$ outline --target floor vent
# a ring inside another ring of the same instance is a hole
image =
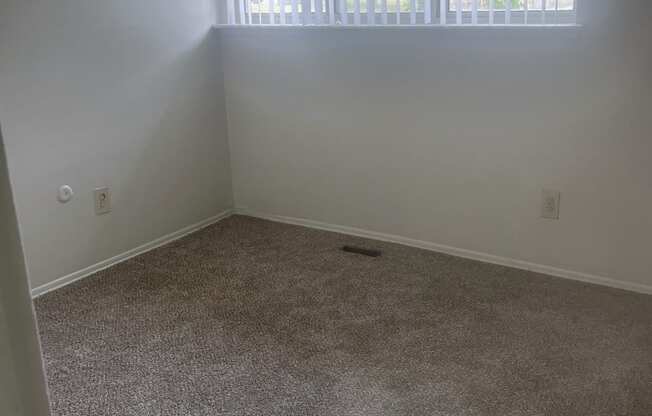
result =
[[[345,252],[351,253],[358,254],[370,257],[379,257],[381,256],[382,252],[378,250],[368,249],[358,247],[350,246],[345,246],[341,248]]]

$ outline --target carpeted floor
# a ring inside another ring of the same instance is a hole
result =
[[[38,299],[36,303],[55,416],[144,415],[304,415],[553,416],[652,416],[652,297],[599,287],[390,244],[237,216]],[[385,251],[379,259],[340,252],[344,243],[371,246]]]

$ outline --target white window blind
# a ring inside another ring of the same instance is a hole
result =
[[[420,26],[512,26],[535,25],[556,26],[577,24],[578,0],[224,0],[226,4],[226,16],[222,17],[222,23],[229,25],[334,26],[416,25]]]

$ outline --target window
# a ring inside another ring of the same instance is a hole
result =
[[[540,25],[571,25],[576,23],[576,7],[578,0],[439,0],[448,2],[446,22],[452,21],[458,25],[480,24],[521,25],[535,24]]]
[[[552,11],[556,10],[561,11],[573,11],[575,0],[494,0],[494,10],[504,10],[510,5],[512,11],[524,11],[526,8],[531,11],[542,11],[544,4],[546,10]],[[478,11],[489,11],[491,7],[491,0],[478,0]],[[461,0],[460,3],[463,11],[471,12],[473,9],[473,0]],[[457,0],[448,0],[449,4],[449,11],[454,13],[457,9]]]
[[[575,25],[578,0],[225,0],[227,10],[223,22],[232,25],[319,25],[342,26],[393,25],[443,26],[452,25],[462,26],[481,25]]]
[[[400,12],[410,12],[411,0],[387,0],[387,12],[397,12],[397,5],[400,9]],[[423,11],[425,7],[425,2],[428,0],[418,0],[414,3],[417,11]],[[355,8],[355,0],[347,0],[347,11],[352,12]],[[367,0],[360,0],[360,7],[362,12],[368,12],[368,7]],[[374,6],[374,10],[378,11],[382,11],[384,7],[382,1],[376,0]]]
[[[410,12],[411,0],[386,0],[388,12],[396,12],[399,5],[401,12]],[[250,0],[251,10],[254,13],[262,12],[267,13],[270,9],[270,0]],[[346,0],[345,8],[349,13],[353,13],[356,7],[355,0]],[[368,12],[368,4],[372,0],[360,0],[360,12]],[[416,0],[416,10],[423,11],[426,0]],[[291,0],[286,0],[284,5],[286,14],[292,12],[292,5]],[[273,6],[276,13],[280,13],[281,9],[281,1],[273,1]],[[330,1],[324,0],[321,6],[322,12],[328,12]],[[374,6],[374,10],[380,10],[384,7],[381,0],[376,0]],[[319,5],[314,0],[310,2],[313,13]],[[340,0],[333,2],[334,9],[342,7]],[[302,11],[303,6],[300,0],[297,3],[297,10]]]
[[[398,6],[401,12],[410,12],[411,0],[386,0],[387,12],[396,12]],[[269,0],[250,0],[250,8],[253,13],[257,13],[261,12],[266,13],[270,11],[270,4]],[[348,13],[353,13],[356,7],[355,0],[346,0],[346,4],[342,4],[337,0],[332,7],[337,10],[337,14],[341,13],[340,8],[345,8]],[[285,13],[290,14],[292,10],[291,0],[286,0],[284,6],[278,1],[273,2],[274,12],[281,13],[281,7],[285,7]],[[360,12],[366,13],[371,0],[360,0]],[[417,11],[423,11],[427,0],[416,0],[415,5]],[[323,13],[328,13],[330,6],[328,0],[324,0],[321,5],[321,9]],[[374,10],[380,11],[384,6],[381,0],[376,0],[374,6]],[[311,9],[313,13],[320,6],[313,1],[311,3]],[[302,12],[303,6],[300,1],[296,3],[298,11]]]

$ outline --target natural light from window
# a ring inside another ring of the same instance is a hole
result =
[[[511,10],[516,11],[525,10],[527,4],[529,11],[543,10],[544,0],[511,0]],[[547,10],[571,11],[574,10],[574,0],[546,0],[545,5]],[[401,12],[409,12],[411,7],[411,0],[386,0],[388,11],[397,11],[397,5]],[[250,0],[251,6],[251,12],[256,13],[261,12],[266,13],[270,11],[270,0]],[[491,0],[478,0],[478,11],[489,11],[491,6]],[[505,10],[507,5],[508,0],[494,0],[494,10]],[[473,6],[473,0],[462,0],[461,2],[463,11],[471,11]],[[346,8],[349,13],[355,11],[355,0],[346,0]],[[423,11],[425,8],[425,0],[415,0],[416,11]],[[360,0],[360,12],[367,12],[367,8],[368,4],[367,0]],[[456,0],[448,1],[450,11],[454,12],[458,9]],[[282,7],[279,1],[274,1],[273,7],[275,12],[280,13]],[[286,1],[284,6],[286,13],[292,13],[292,6],[290,1]],[[328,12],[329,1],[322,1],[322,11]],[[376,0],[375,9],[380,11],[382,4],[381,0]],[[302,6],[300,1],[297,5],[299,11],[302,11]],[[315,2],[313,0],[311,8],[315,11]],[[334,2],[335,8],[339,4],[339,0]]]
[[[581,0],[225,0],[227,4],[227,24],[249,25],[350,26],[400,25],[405,26],[471,26],[475,25],[518,26],[536,25],[555,26],[574,26],[577,22],[577,3]]]
[[[409,12],[411,5],[411,0],[387,0],[387,7],[389,11],[396,11],[397,6],[400,6],[400,11]],[[265,13],[270,11],[270,4],[269,0],[251,0],[251,12],[256,13],[261,12]],[[355,0],[346,0],[346,8],[348,12],[353,12],[355,9]],[[416,0],[415,4],[417,10],[422,11],[424,10],[425,2],[427,0]],[[367,12],[367,8],[368,4],[367,0],[360,0],[360,12]],[[284,6],[286,13],[292,13],[292,6],[290,1],[286,1]],[[327,13],[329,6],[329,1],[322,1],[322,11]],[[273,6],[275,12],[279,13],[281,10],[280,2],[275,1]],[[380,10],[381,3],[380,0],[376,0],[376,10]],[[312,11],[315,11],[317,6],[313,0],[311,5]],[[299,11],[302,12],[302,5],[300,1],[297,5]],[[337,8],[339,0],[334,3]]]
[[[543,10],[544,0],[511,0],[511,10],[515,11],[524,10],[527,8],[532,11]],[[546,10],[570,11],[574,10],[574,0],[546,0],[545,2]],[[478,0],[478,11],[486,11],[490,10],[491,4],[491,0]],[[505,10],[508,4],[508,0],[494,0],[494,10]],[[463,11],[471,11],[473,7],[473,0],[462,0],[461,2]],[[457,11],[457,2],[454,0],[449,0],[449,11]]]

